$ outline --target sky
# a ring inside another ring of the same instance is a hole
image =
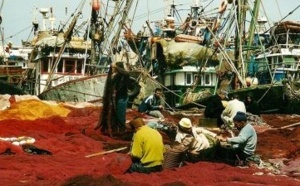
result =
[[[35,16],[41,25],[42,15],[37,11],[41,8],[48,8],[52,7],[55,20],[55,29],[62,25],[59,23],[64,23],[78,7],[82,0],[1,0],[2,5],[0,12],[2,18],[1,29],[1,33],[2,37],[1,42],[6,44],[10,41],[15,45],[20,45],[22,40],[29,40],[34,35],[31,33],[32,25],[32,21]],[[134,0],[133,6],[131,10],[135,10],[135,16],[129,18],[133,20],[132,27],[133,31],[137,32],[144,25],[146,20],[152,21],[156,21],[161,19],[165,16],[166,4],[165,5],[166,0],[139,0],[137,6],[136,4],[137,0]],[[300,0],[261,0],[265,11],[267,15],[265,15],[269,20],[272,23],[280,20],[287,15],[297,7],[300,6]],[[174,0],[177,9],[183,19],[189,12],[188,10],[195,0]],[[198,0],[201,6],[205,7],[205,11],[212,10],[220,5],[221,0]],[[83,8],[83,13],[78,23],[88,20],[90,16],[91,5],[90,0],[87,0]],[[285,19],[288,20],[300,21],[300,7]],[[108,0],[102,0],[102,7],[104,7]],[[261,10],[260,15],[265,14]],[[253,0],[249,0],[252,4]]]

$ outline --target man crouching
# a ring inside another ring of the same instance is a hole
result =
[[[257,142],[257,135],[255,130],[251,124],[247,122],[247,118],[245,113],[241,112],[237,112],[233,119],[234,124],[235,126],[239,131],[239,132],[238,136],[229,138],[220,136],[216,137],[218,138],[220,142],[226,142],[229,146],[230,144],[229,148],[224,148],[225,151],[222,152],[218,155],[225,155],[225,157],[230,164],[233,163],[239,165],[247,165],[250,160],[255,160],[255,153]]]

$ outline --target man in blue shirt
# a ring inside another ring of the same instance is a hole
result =
[[[245,163],[247,164],[253,157],[255,153],[257,142],[257,135],[255,130],[251,124],[246,122],[248,121],[247,120],[246,113],[242,112],[237,112],[233,119],[234,124],[236,128],[240,131],[237,137],[229,137],[225,138],[221,136],[218,136],[217,139],[221,142],[227,142],[230,146],[232,148],[224,148],[228,150],[225,154],[227,159],[231,159],[236,160],[240,163],[244,164]]]
[[[160,88],[156,88],[154,94],[149,96],[145,99],[142,102],[139,106],[138,111],[142,113],[145,113],[154,117],[161,118],[159,119],[164,119],[164,117],[162,113],[160,112],[164,109],[163,105],[162,94],[162,89]]]

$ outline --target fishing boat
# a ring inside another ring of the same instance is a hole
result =
[[[174,2],[167,2],[166,7],[171,7],[167,11],[164,19],[159,21],[154,21],[154,29],[153,31],[148,21],[146,25],[149,31],[148,33],[145,26],[138,34],[134,34],[131,29],[125,28],[125,34],[124,36],[132,50],[137,54],[141,56],[143,68],[147,69],[150,74],[159,82],[160,86],[164,87],[165,101],[169,107],[174,107],[182,104],[186,104],[187,100],[194,101],[189,98],[185,98],[186,95],[191,95],[190,89],[195,92],[205,88],[205,94],[194,96],[199,98],[205,95],[209,92],[211,96],[217,83],[217,72],[215,67],[219,64],[219,60],[214,49],[208,46],[211,35],[209,29],[216,24],[216,19],[209,17],[203,17],[201,13],[202,11],[200,4],[196,3],[191,6],[189,15],[184,21],[177,24],[175,18],[178,13]]]
[[[24,74],[26,70],[28,70],[32,68],[28,62],[28,59],[30,55],[32,48],[24,46],[13,46],[12,42],[10,41],[9,41],[6,47],[1,47],[4,49],[3,50],[0,54],[0,72],[1,90],[1,94],[25,94],[25,91],[22,90],[19,86],[19,85],[22,81],[23,75]]]
[[[256,1],[250,9],[253,13],[248,31],[243,23],[246,15],[241,8],[247,1],[241,1],[239,5],[234,1],[221,1],[213,16],[207,16],[203,7],[198,3],[194,3],[191,7],[187,18],[179,23],[175,21],[176,7],[172,1],[169,5],[171,8],[162,20],[151,22],[147,21],[138,34],[134,34],[128,21],[129,11],[133,2],[129,0],[123,2],[115,1],[110,1],[114,8],[114,16],[100,15],[104,12],[99,11],[99,2],[95,0],[92,4],[92,11],[86,38],[75,38],[71,34],[80,13],[76,14],[69,28],[60,33],[56,31],[47,32],[47,37],[37,37],[35,44],[35,54],[32,58],[36,65],[35,71],[29,75],[30,81],[36,83],[31,85],[34,94],[38,94],[41,99],[64,101],[92,101],[101,100],[107,71],[112,61],[124,61],[128,69],[132,72],[131,85],[132,96],[131,100],[133,104],[138,104],[146,96],[152,93],[153,89],[158,86],[163,87],[168,107],[188,108],[198,105],[202,108],[205,99],[215,93],[220,88],[228,90],[230,94],[239,93],[242,97],[251,92],[259,102],[263,112],[281,112],[291,105],[286,87],[289,86],[294,95],[297,89],[292,81],[281,81],[293,78],[293,82],[297,82],[298,52],[294,42],[291,46],[288,42],[278,45],[284,34],[296,42],[297,24],[293,22],[279,22],[269,30],[259,30],[265,22],[258,18],[259,1]],[[283,65],[279,64],[284,51],[287,59],[296,59]],[[272,98],[283,104],[274,107]],[[120,36],[122,28],[125,30],[124,39]],[[277,46],[281,48],[274,53]],[[150,24],[154,22],[154,30]],[[135,58],[131,57],[132,52]],[[291,53],[287,53],[288,48]]]
[[[164,88],[167,102],[170,106],[179,109],[185,109],[193,107],[203,108],[209,96],[215,94],[216,90],[220,88],[227,90],[229,95],[240,94],[241,99],[251,93],[259,103],[263,113],[275,112],[280,113],[299,113],[297,98],[298,70],[299,57],[298,50],[298,22],[292,21],[279,21],[270,30],[264,29],[266,20],[258,16],[260,1],[255,1],[251,7],[247,0],[238,1],[221,1],[215,17],[207,17],[202,15],[203,11],[198,4],[191,5],[191,12],[186,20],[177,27],[172,12],[160,23],[154,31],[150,30],[148,35],[143,31],[136,35],[128,29],[125,35],[133,51],[142,55],[144,65],[154,75]],[[251,22],[247,29],[245,23],[247,10],[251,11]],[[241,8],[245,6],[250,7],[246,10]]]
[[[262,113],[283,113],[287,114],[296,113],[300,113],[300,111],[297,106],[299,103],[299,67],[299,22],[293,21],[280,21],[276,23],[268,30],[267,29],[261,30],[262,26],[266,21],[263,19],[259,19],[257,12],[259,7],[259,1],[255,1],[253,9],[251,23],[246,35],[243,19],[244,21],[246,15],[241,8],[247,4],[247,1],[241,1],[239,5],[233,2],[230,10],[225,18],[226,22],[233,23],[233,19],[242,21],[235,26],[234,24],[224,25],[220,28],[215,36],[218,48],[218,52],[222,53],[222,60],[220,64],[219,72],[218,87],[227,90],[230,97],[234,94],[239,94],[242,99],[250,94],[259,102]],[[239,28],[235,31],[236,35],[233,38],[225,33],[232,33],[232,28]],[[192,104],[180,106],[183,109],[198,105],[191,102]],[[205,105],[207,99],[194,101],[201,105]],[[236,14],[240,17],[235,17]]]
[[[125,19],[127,11],[130,7],[131,0],[125,3],[112,1],[109,3],[114,3],[114,11],[118,16],[112,16],[116,20],[111,20],[104,26],[106,20],[101,19],[100,5],[98,0],[94,0],[91,5],[91,18],[88,22],[88,28],[83,37],[74,37],[72,34],[75,28],[78,17],[82,14],[81,10],[87,1],[82,1],[78,10],[70,23],[69,28],[63,31],[53,30],[54,29],[37,31],[37,35],[31,44],[34,46],[31,59],[35,64],[35,70],[31,75],[27,73],[28,82],[33,82],[31,87],[35,87],[30,94],[38,95],[39,99],[47,100],[85,102],[101,102],[103,96],[103,92],[109,67],[111,61],[123,60],[119,55],[112,52],[117,48],[116,44],[118,44],[117,35],[113,38],[109,35],[113,27],[117,24],[120,19]],[[130,90],[130,95],[136,95],[136,79],[130,78],[133,85]],[[40,12],[45,19],[43,23],[49,19],[46,15],[50,11],[47,9],[41,9]],[[53,20],[50,15],[49,21],[53,24]],[[115,48],[108,41],[115,43]],[[120,16],[119,11],[125,11]],[[118,30],[121,30],[121,26]],[[51,15],[52,12],[50,8]]]

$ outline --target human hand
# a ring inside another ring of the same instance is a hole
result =
[[[117,66],[116,63],[117,62],[113,62],[111,65],[112,68],[115,68]]]
[[[227,140],[228,139],[221,136],[216,136],[216,139],[220,141],[221,142],[226,142]]]

